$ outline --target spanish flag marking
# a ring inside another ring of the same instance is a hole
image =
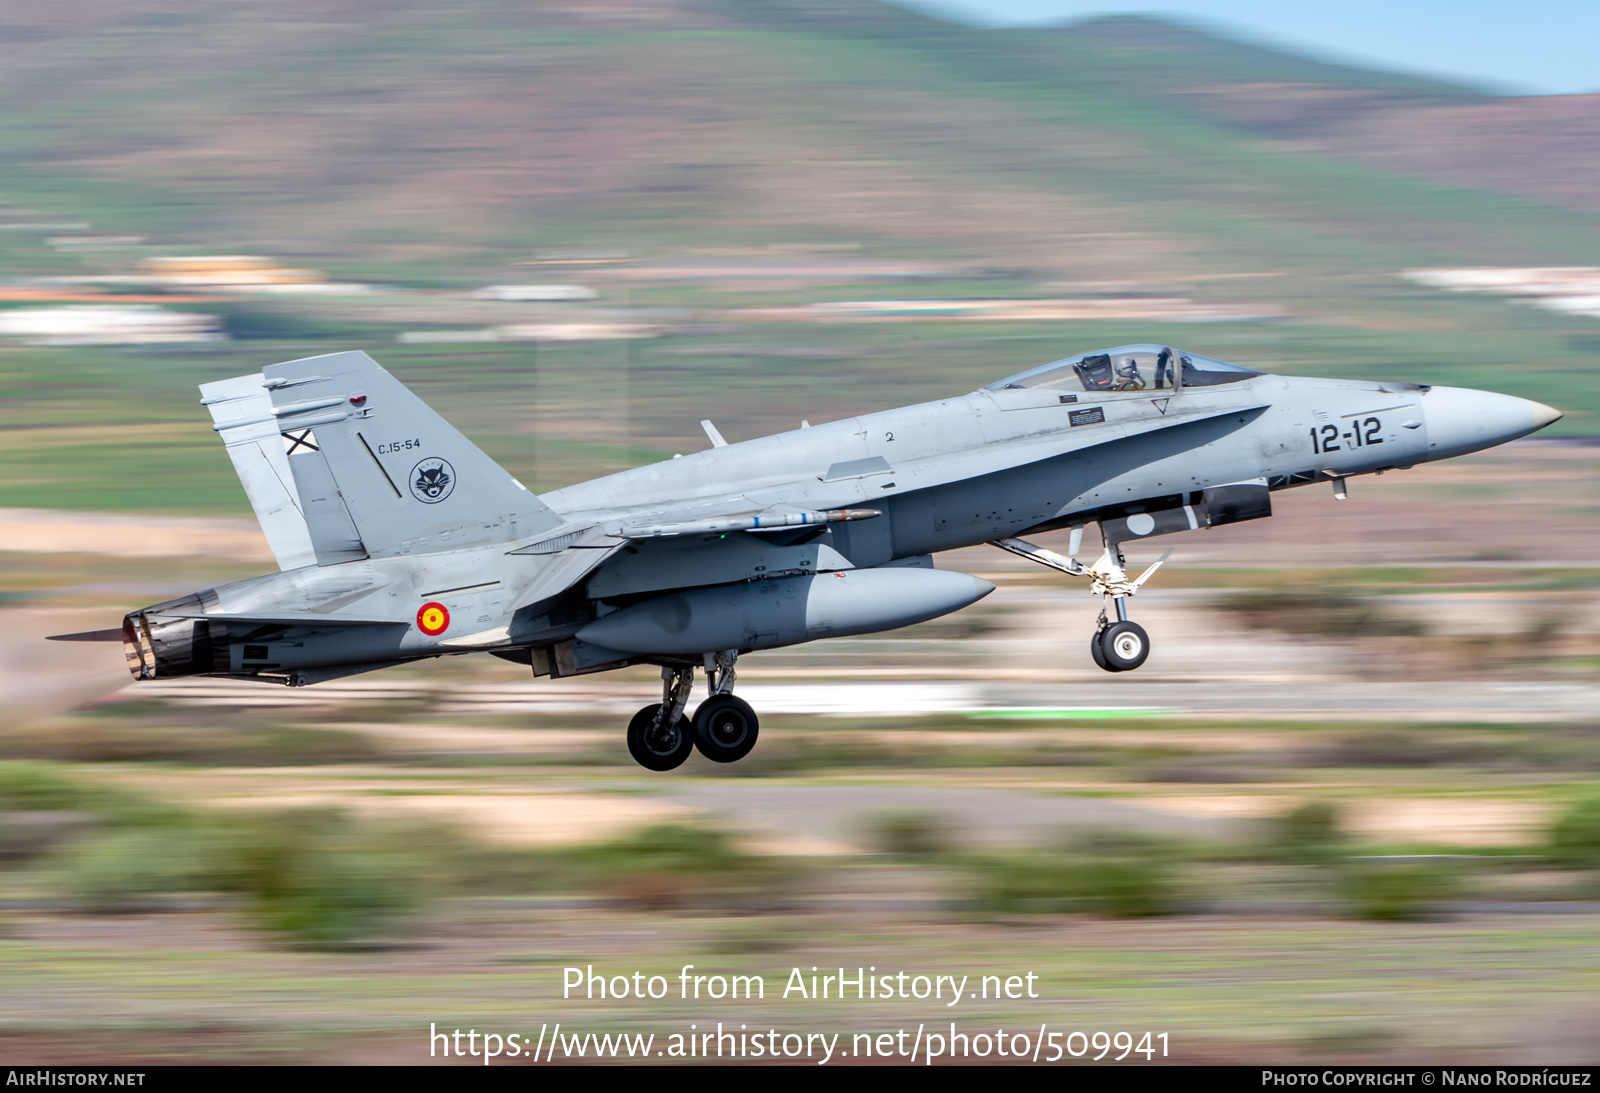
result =
[[[416,620],[419,630],[429,636],[436,636],[446,631],[451,623],[448,609],[441,603],[431,601],[422,605],[417,614]]]

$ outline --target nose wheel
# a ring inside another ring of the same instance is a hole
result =
[[[1115,672],[1131,671],[1141,666],[1147,658],[1150,650],[1150,642],[1144,629],[1135,622],[1124,620],[1102,629],[1095,634],[1091,644],[1091,653],[1097,665],[1106,671]]]

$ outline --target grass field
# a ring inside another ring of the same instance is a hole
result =
[[[1582,1061],[1600,977],[1592,952],[1594,875],[1551,857],[1547,826],[1593,785],[1593,725],[1413,725],[1297,722],[768,719],[760,764],[730,773],[693,762],[667,786],[642,779],[618,752],[615,727],[586,714],[541,718],[534,733],[503,718],[441,714],[450,685],[405,699],[353,699],[289,714],[165,700],[106,704],[0,737],[0,752],[74,759],[49,769],[0,761],[0,810],[13,832],[0,882],[0,1012],[8,1054],[39,1060],[412,1061],[426,1058],[429,1024],[534,1037],[559,1020],[571,1032],[675,1034],[718,1022],[786,1032],[857,1034],[907,1029],[1167,1031],[1174,1062],[1467,1062]],[[285,933],[248,893],[213,895],[210,875],[184,873],[185,846],[252,838],[251,815],[282,826],[334,804],[360,820],[352,844],[341,903],[310,903],[322,917],[377,903],[383,860],[404,871],[409,897],[353,934]],[[862,966],[914,975],[1037,975],[1038,998],[944,1003],[783,998],[791,972]],[[676,978],[686,963],[701,975],[760,975],[766,995],[753,1001],[591,1001],[562,995],[564,968]],[[1127,918],[1073,905],[1100,898],[1077,881],[1041,880],[1052,866],[1126,861],[1163,915]],[[1279,841],[1273,818],[1316,800],[1334,804],[1346,842]],[[987,792],[1015,818],[1036,814],[1033,851],[984,835],[972,797]],[[1157,843],[1105,843],[1128,807],[1169,824]],[[812,831],[786,826],[787,812],[822,793],[852,803]],[[1049,818],[1057,799],[1105,816],[1059,831]],[[47,849],[18,852],[18,834],[64,817]],[[756,792],[777,823],[748,826],[742,792]],[[1388,897],[1368,896],[1356,882],[1375,874],[1390,881]],[[150,859],[140,831],[163,832]]]

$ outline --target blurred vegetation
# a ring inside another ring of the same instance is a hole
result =
[[[57,760],[79,762],[177,762],[203,765],[256,766],[291,766],[367,762],[385,754],[369,736],[333,727],[253,722],[248,714],[222,725],[209,718],[198,724],[192,717],[172,716],[172,710],[156,709],[144,716],[118,717],[116,712],[87,711],[87,716],[53,720],[0,731],[0,758]]]
[[[1176,908],[1173,868],[1177,852],[1171,846],[1129,834],[1106,833],[1069,844],[1057,852],[1019,851],[968,854],[954,859],[970,878],[962,890],[962,905],[980,914],[1023,915],[1087,912],[1120,917],[1142,917],[1169,913]]]
[[[868,818],[866,833],[871,845],[881,853],[912,859],[929,858],[951,849],[954,844],[953,835],[948,822],[938,814],[930,810],[903,810],[878,814]]]
[[[1591,584],[1593,574],[1544,576],[1508,582],[1495,568],[1481,571],[1477,582],[1430,577],[1423,571],[1402,571],[1398,586],[1371,569],[1355,568],[1342,575],[1326,573],[1317,577],[1318,584],[1290,584],[1238,589],[1212,599],[1210,605],[1231,615],[1247,626],[1325,641],[1342,641],[1364,671],[1378,678],[1476,678],[1485,672],[1536,674],[1541,678],[1592,674],[1597,640],[1581,621],[1580,600],[1568,609],[1554,603],[1532,618],[1488,632],[1433,630],[1415,614],[1410,600],[1397,592],[1441,592],[1456,588],[1483,593],[1517,590],[1531,593],[1582,588]]]
[[[211,813],[173,807],[132,792],[72,777],[68,769],[42,763],[0,762],[0,816],[40,818],[55,813],[83,821],[45,825],[52,837],[35,838],[18,857],[33,859],[49,886],[82,910],[99,913],[124,912],[164,906],[175,897],[222,894],[236,898],[251,922],[300,944],[341,946],[382,934],[399,913],[419,906],[429,895],[430,864],[411,833],[358,824],[338,812]]]
[[[1425,627],[1415,619],[1404,616],[1394,607],[1346,592],[1310,588],[1241,591],[1218,600],[1217,606],[1239,617],[1249,625],[1293,634],[1329,637],[1415,636],[1425,632]]]
[[[680,824],[658,825],[597,844],[550,848],[490,845],[444,825],[372,820],[330,809],[250,810],[177,807],[52,762],[0,761],[0,870],[84,913],[119,913],[223,905],[284,945],[321,948],[368,946],[405,935],[439,900],[473,896],[594,896],[635,910],[778,912],[813,890],[818,864],[802,858],[751,853],[716,829]],[[884,858],[833,861],[830,875],[899,870],[910,884],[946,891],[952,909],[981,916],[1086,914],[1133,917],[1173,913],[1186,906],[1286,898],[1324,905],[1332,898],[1358,917],[1397,921],[1422,918],[1496,876],[1500,898],[1576,898],[1581,887],[1528,875],[1532,885],[1513,883],[1522,861],[1495,850],[1478,859],[1372,855],[1397,849],[1359,842],[1340,825],[1342,806],[1311,798],[1266,823],[1255,835],[1180,842],[1112,832],[1081,833],[1047,849],[961,847],[947,821],[932,809],[893,810],[865,817],[861,834]],[[1551,826],[1548,858],[1579,871],[1600,869],[1600,798],[1583,798]],[[769,945],[758,928],[752,950]]]
[[[1419,731],[1414,728],[1397,726],[1389,729],[1369,730],[1341,735],[1308,751],[1305,760],[1308,764],[1340,767],[1377,768],[1391,767],[1408,768],[1435,766],[1485,764],[1512,758],[1529,750],[1527,742],[1515,740],[1464,739],[1435,732]]]
[[[113,791],[89,784],[69,776],[64,768],[49,763],[12,761],[0,763],[0,811],[35,811],[87,809],[105,804],[116,796]]]
[[[1549,838],[1549,848],[1552,857],[1566,865],[1590,869],[1600,869],[1600,795],[1593,795],[1572,804],[1553,826]]]
[[[771,907],[784,899],[805,870],[793,861],[739,851],[719,830],[664,824],[600,844],[548,850],[490,847],[439,826],[360,821],[339,810],[218,811],[175,808],[124,790],[73,777],[69,768],[40,762],[0,762],[0,865],[29,863],[47,887],[84,912],[113,913],[169,908],[186,897],[227,897],[255,925],[294,944],[326,948],[365,944],[392,934],[435,899],[446,896],[543,892],[591,892],[642,908],[734,906]]]
[[[167,825],[101,829],[72,841],[52,856],[47,865],[51,886],[82,912],[109,914],[161,909],[170,905],[173,898],[218,891],[214,871],[222,857],[213,841],[190,825]]]
[[[595,738],[574,748],[571,733],[549,753],[461,755],[442,734],[439,754],[392,751],[379,733],[338,728],[341,724],[439,723],[440,697],[420,692],[401,703],[350,701],[295,712],[296,724],[171,700],[105,704],[29,727],[0,730],[0,754],[53,754],[81,761],[0,760],[0,868],[13,884],[94,914],[223,906],[283,944],[329,948],[370,945],[404,935],[446,900],[470,897],[600,898],[608,906],[649,910],[771,912],[806,906],[820,867],[804,858],[753,853],[721,831],[670,824],[587,846],[545,848],[496,845],[439,823],[399,823],[325,811],[262,812],[178,807],[125,787],[176,771],[343,762],[439,781],[440,789],[385,789],[386,775],[362,774],[376,793],[451,792],[464,777],[479,785],[522,784],[542,767],[560,767],[563,779],[613,778],[626,764],[605,721],[576,717],[574,728]],[[1139,782],[1239,784],[1247,795],[1273,783],[1295,783],[1304,800],[1272,820],[1197,844],[1092,837],[1043,850],[972,848],[936,809],[894,809],[863,815],[853,835],[881,856],[830,860],[827,885],[904,885],[980,915],[1156,914],[1187,907],[1283,900],[1381,918],[1422,917],[1470,888],[1494,899],[1569,899],[1586,897],[1599,862],[1593,799],[1580,793],[1540,845],[1490,864],[1372,859],[1370,854],[1480,852],[1446,845],[1375,845],[1343,829],[1351,785],[1381,785],[1380,793],[1501,785],[1525,796],[1530,771],[1561,795],[1600,764],[1600,734],[1584,723],[1353,725],[1349,722],[1246,722],[1202,727],[1184,720],[1136,717],[1110,722],[1040,721],[937,715],[902,720],[778,718],[769,748],[753,756],[746,777],[877,778],[880,770],[1023,769],[1116,788]],[[724,777],[724,769],[702,764],[692,777]],[[481,727],[520,723],[499,716],[477,719]],[[1568,874],[1528,865],[1548,861],[1572,867]]]
[[[209,865],[214,885],[222,891],[239,896],[252,920],[266,929],[309,945],[344,946],[385,932],[400,914],[415,909],[436,892],[436,866],[410,841],[410,832],[357,824],[338,811],[324,810],[269,814],[221,822],[214,832]]]
[[[1440,904],[1458,894],[1463,884],[1458,870],[1439,862],[1392,862],[1358,860],[1349,862],[1338,871],[1339,892],[1359,917],[1389,921],[1413,921],[1423,919],[1437,913]]]
[[[634,906],[657,909],[670,907],[742,905],[770,908],[781,904],[803,872],[796,860],[753,855],[736,849],[721,831],[678,824],[663,824],[605,843],[574,848],[554,855],[569,883],[610,895]]]
[[[1325,864],[1336,860],[1347,844],[1347,838],[1339,827],[1339,815],[1334,805],[1325,801],[1308,801],[1294,808],[1273,823],[1272,845],[1285,860],[1305,864]]]

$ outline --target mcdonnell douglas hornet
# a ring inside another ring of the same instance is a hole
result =
[[[534,495],[362,351],[294,360],[199,388],[282,571],[209,589],[129,613],[120,629],[63,637],[122,641],[136,680],[205,675],[302,686],[445,654],[486,652],[555,679],[645,663],[662,669],[663,700],[637,711],[625,734],[631,755],[649,770],[675,769],[696,748],[709,760],[732,763],[750,753],[759,733],[756,712],[733,692],[739,655],[826,638],[886,631],[942,616],[981,600],[995,585],[977,576],[933,568],[935,553],[987,543],[1089,583],[1105,605],[1088,651],[1106,672],[1137,670],[1151,651],[1147,633],[1128,616],[1128,602],[1161,563],[1130,579],[1121,547],[1129,541],[1269,517],[1275,491],[1325,482],[1342,498],[1346,479],[1482,450],[1551,425],[1560,413],[1535,401],[1458,387],[1276,376],[1160,345],[1141,343],[1069,357],[1002,379],[975,392],[731,444],[706,420],[711,449]],[[1068,555],[1051,552],[1020,536],[1068,529]],[[1084,529],[1095,523],[1102,550],[1091,564],[1078,560]],[[710,696],[686,717],[697,668],[704,670]]]

